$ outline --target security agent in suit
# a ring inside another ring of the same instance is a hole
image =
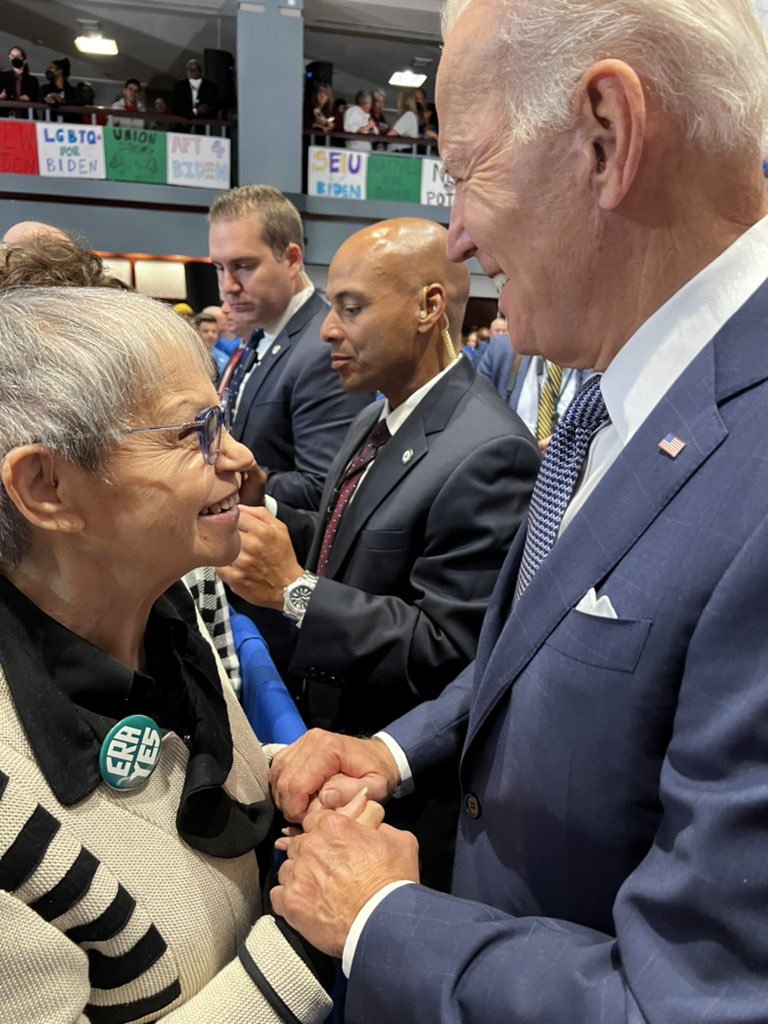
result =
[[[366,397],[344,393],[330,366],[327,349],[320,339],[320,328],[329,307],[303,272],[303,242],[301,221],[295,207],[275,188],[250,184],[220,194],[210,208],[209,253],[218,275],[220,290],[239,324],[248,326],[251,341],[232,357],[239,362],[230,376],[230,397],[234,407],[233,436],[248,447],[267,476],[267,492],[277,500],[302,509],[316,509],[331,461],[335,457],[351,422],[367,401]]]
[[[446,261],[446,230],[436,224],[412,218],[379,223],[352,236],[334,256],[327,279],[331,308],[322,330],[331,363],[346,389],[360,394],[378,387],[386,398],[367,407],[355,420],[328,475],[320,513],[299,512],[279,502],[275,520],[266,509],[244,509],[240,523],[242,542],[240,559],[221,574],[234,591],[254,603],[281,610],[296,623],[290,671],[301,695],[300,706],[307,723],[354,734],[374,732],[392,717],[437,694],[473,658],[483,615],[504,555],[524,515],[539,462],[534,442],[522,424],[465,360],[456,358],[447,323],[458,338],[469,287],[467,270]],[[424,864],[434,884],[449,884],[448,836],[455,827],[455,785],[445,778],[432,780],[419,797],[392,810],[421,834]],[[390,433],[348,495],[347,483],[365,439],[386,426]]]
[[[474,255],[498,281],[513,335],[561,365],[594,366],[603,374],[586,383],[547,449],[527,524],[508,555],[486,618],[475,663],[437,698],[388,727],[386,743],[315,733],[279,757],[273,771],[278,802],[290,819],[303,821],[303,836],[281,842],[290,854],[271,904],[328,951],[342,954],[350,978],[345,1020],[602,1024],[763,1024],[768,1004],[768,756],[768,638],[768,469],[765,407],[768,400],[768,225],[760,156],[768,96],[765,39],[749,0],[625,2],[566,5],[550,0],[473,0],[449,29],[438,78],[442,156],[458,183],[452,211],[450,252],[457,258]],[[392,830],[334,829],[324,809],[305,814],[310,793],[332,804],[349,783],[381,798],[438,767],[458,773],[463,805],[451,897],[418,886],[413,840]],[[557,130],[523,146],[515,139],[516,111],[493,128],[493,102],[476,68],[511,67],[510,96],[525,86],[532,117],[562,76]],[[538,550],[546,515],[556,530],[553,544]],[[701,70],[717,66],[717,80],[702,81]]]

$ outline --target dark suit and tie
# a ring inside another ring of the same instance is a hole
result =
[[[381,402],[373,403],[355,420],[330,470],[321,501],[322,512],[310,516],[280,505],[277,513],[288,525],[299,562],[322,575],[296,638],[289,669],[294,677],[306,680],[303,700],[309,723],[355,734],[380,727],[391,716],[437,694],[473,656],[480,623],[503,555],[526,511],[539,460],[527,431],[465,360],[460,360],[430,391],[394,436],[380,448],[360,488],[341,516],[324,566],[317,565],[347,465],[380,417]]]

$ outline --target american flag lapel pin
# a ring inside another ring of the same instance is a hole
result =
[[[685,442],[671,433],[669,433],[659,442],[658,447],[660,451],[672,459],[675,459],[683,450],[687,446]]]

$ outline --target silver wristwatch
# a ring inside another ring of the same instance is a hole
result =
[[[318,576],[306,570],[301,576],[286,586],[283,590],[283,613],[299,625],[301,624],[309,602],[318,581]]]

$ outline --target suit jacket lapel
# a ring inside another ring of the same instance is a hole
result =
[[[316,567],[322,543],[323,536],[328,519],[332,513],[339,487],[346,468],[379,418],[382,406],[380,401],[375,401],[365,408],[356,418],[351,425],[340,449],[330,468],[319,506],[321,528],[316,530],[308,557],[308,563],[313,569]]]
[[[715,348],[708,345],[646,420],[553,547],[517,606],[509,611],[517,573],[505,572],[505,588],[495,597],[492,623],[499,632],[484,638],[484,650],[494,644],[483,671],[471,716],[468,740],[557,625],[592,586],[596,588],[727,434],[715,400]],[[669,432],[686,441],[686,448],[677,459],[670,459],[659,451],[658,444]],[[516,543],[514,550],[518,564],[523,549]]]
[[[343,562],[352,544],[372,514],[420,461],[428,451],[428,435],[442,431],[451,417],[460,398],[471,385],[475,375],[474,369],[466,359],[460,359],[455,365],[427,394],[408,417],[403,425],[381,450],[350,505],[346,509],[339,525],[329,558],[327,573],[330,577]],[[369,429],[374,424],[371,418]]]
[[[322,299],[314,292],[278,334],[263,356],[260,362],[251,373],[239,404],[235,428],[241,430],[251,407],[264,387],[270,373],[280,360],[284,358],[295,342],[296,338],[304,329],[307,323],[323,304]]]
[[[373,512],[428,451],[423,421],[416,408],[399,431],[380,450],[372,467],[355,494],[352,503],[347,506],[341,519],[328,560],[327,575],[332,576],[343,562],[351,546]]]

